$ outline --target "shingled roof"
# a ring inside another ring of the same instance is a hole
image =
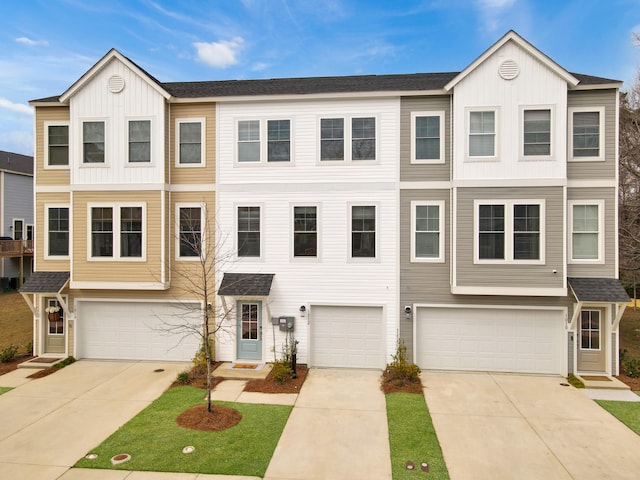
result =
[[[19,291],[25,293],[56,293],[62,290],[70,278],[70,272],[33,272],[29,278],[20,289]]]
[[[567,278],[571,288],[578,301],[585,302],[627,303],[630,299],[628,295],[620,283],[619,279],[607,278],[575,278]]]
[[[33,157],[29,156],[0,150],[0,171],[4,170],[5,171],[29,175],[33,175],[34,167],[34,161]]]
[[[261,274],[239,273],[225,273],[217,295],[226,296],[258,296],[265,297],[269,295],[274,275],[275,274]]]

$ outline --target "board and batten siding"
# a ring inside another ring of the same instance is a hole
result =
[[[434,96],[432,97],[401,97],[400,140],[400,181],[450,181],[451,139],[451,96]],[[412,131],[412,112],[436,112],[444,111],[445,113],[440,133],[444,138],[444,163],[434,164],[411,164],[413,136]]]
[[[458,286],[467,286],[529,288],[535,293],[535,288],[563,288],[564,268],[564,250],[563,246],[564,228],[564,198],[563,187],[528,187],[524,188],[458,188],[457,193],[456,271]],[[543,264],[537,265],[515,262],[511,263],[487,264],[474,263],[474,229],[475,215],[474,200],[545,200],[545,260]],[[552,270],[558,271],[555,275]]]
[[[165,135],[164,126],[165,102],[164,97],[149,84],[149,80],[138,75],[117,59],[113,59],[70,99],[71,121],[69,134],[72,177],[74,185],[119,184],[162,184],[164,180],[165,156]],[[151,120],[151,163],[128,163],[128,120]],[[105,121],[105,163],[83,164],[83,121]],[[125,87],[120,93],[112,93],[107,86],[111,75],[119,75],[124,79]]]
[[[617,92],[614,88],[604,90],[572,91],[568,92],[568,108],[581,107],[605,107],[604,132],[604,161],[567,161],[567,178],[572,179],[588,179],[599,180],[608,179],[615,180],[617,167],[616,149],[617,131]],[[567,122],[567,135],[572,135],[570,129],[570,122]],[[571,158],[571,151],[568,156]]]
[[[45,169],[45,154],[46,144],[45,123],[55,124],[57,121],[65,124],[69,122],[70,115],[68,106],[52,107],[47,107],[39,106],[35,108],[35,121],[34,126],[35,146],[34,169],[35,179],[36,185],[68,185],[70,181],[70,172],[69,168],[65,168]]]

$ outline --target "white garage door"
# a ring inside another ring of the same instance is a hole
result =
[[[167,331],[169,326],[189,321],[198,322],[198,318],[188,314],[188,310],[170,303],[150,302],[125,302],[79,301],[76,322],[77,341],[77,358],[186,361],[192,360],[199,346],[199,336]]]
[[[426,369],[460,370],[560,374],[563,370],[563,359],[566,355],[566,335],[564,327],[564,314],[556,310],[485,309],[481,308],[431,308],[425,307],[417,309],[417,325],[416,332],[417,362],[420,367]]]
[[[367,368],[383,368],[385,364],[385,353],[383,319],[383,311],[381,307],[312,306],[310,310],[310,319],[311,351],[310,362],[313,366],[332,367]]]

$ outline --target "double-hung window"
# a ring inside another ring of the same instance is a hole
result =
[[[376,121],[375,117],[359,117],[357,118],[352,118],[352,160],[376,160]]]
[[[444,202],[440,201],[414,201],[411,205],[411,260],[414,262],[444,262]]]
[[[46,165],[49,167],[67,167],[69,164],[69,125],[49,124],[45,124],[47,139],[47,158]]]
[[[293,214],[294,218],[293,247],[293,253],[294,257],[318,257],[318,240],[317,217],[317,207],[313,206],[295,206]]]
[[[196,259],[204,255],[204,250],[202,234],[202,227],[203,223],[202,216],[202,207],[198,206],[184,205],[185,206],[178,205],[177,207],[178,253],[178,258],[189,259]]]
[[[205,121],[202,117],[192,119],[176,119],[176,162],[178,166],[187,167],[197,167],[204,166],[204,154],[205,148],[204,141]]]
[[[256,119],[254,120],[241,120],[237,122],[237,162],[242,164],[249,163],[261,163],[266,159],[267,163],[291,162],[291,121],[288,119],[266,120],[266,121]]]
[[[505,260],[505,206],[500,204],[481,204],[478,208],[478,259],[483,260],[489,259],[496,260]]]
[[[444,136],[443,132],[444,120],[444,112],[413,112],[411,116],[412,140],[411,149],[412,147],[411,163],[444,163]]]
[[[238,257],[260,257],[261,252],[260,235],[261,228],[260,215],[260,206],[244,206],[237,209],[237,253]]]
[[[345,159],[345,145],[344,118],[322,118],[320,126],[320,157],[321,161],[341,161]]]
[[[267,120],[267,162],[290,162],[290,120]]]
[[[496,157],[496,110],[487,110],[485,111],[469,111],[468,124],[468,157]]]
[[[361,206],[351,206],[351,258],[376,258],[376,207],[369,205]]]
[[[128,153],[128,159],[130,163],[147,163],[151,162],[151,120],[130,120],[128,123],[128,140],[129,144]]]
[[[582,107],[570,109],[569,113],[570,117],[570,159],[575,161],[604,160],[603,130],[604,128],[604,108],[586,108]]]
[[[515,204],[513,207],[513,256],[514,260],[538,260],[540,257],[540,204]]]
[[[91,257],[113,257],[114,238],[113,233],[113,207],[93,207],[91,210]]]
[[[319,157],[321,162],[351,162],[376,160],[377,136],[376,117],[372,116],[368,117],[353,116],[351,117],[333,117],[320,118],[319,129],[320,146]]]
[[[90,255],[91,259],[143,260],[145,255],[144,241],[145,219],[145,209],[143,205],[126,205],[93,205],[89,206],[90,224]]]
[[[570,258],[572,263],[601,263],[603,260],[603,238],[602,229],[603,227],[604,201],[574,201],[569,203],[569,222],[571,229],[570,249],[571,253]]]
[[[238,162],[242,163],[251,162],[260,162],[260,120],[247,120],[238,122]]]
[[[142,227],[142,208],[138,206],[134,207],[122,207],[120,210],[120,253],[122,257],[142,257],[142,238],[143,234]]]
[[[83,127],[83,163],[88,164],[101,163],[105,163],[105,121],[84,121],[82,125]]]
[[[551,154],[551,109],[525,109],[523,112],[523,154],[524,158],[541,157],[549,157]]]
[[[49,257],[68,257],[69,253],[69,207],[65,206],[47,206],[46,209],[48,232],[46,238],[47,242],[46,255]]]

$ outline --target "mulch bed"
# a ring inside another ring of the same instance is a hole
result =
[[[273,378],[272,372],[269,373],[265,379],[260,379],[248,381],[243,391],[250,392],[275,393],[299,393],[308,373],[308,369],[306,365],[298,364],[296,369],[297,377],[279,385]]]
[[[197,405],[181,413],[176,419],[176,423],[182,427],[195,430],[206,431],[223,431],[236,425],[242,420],[242,414],[234,409],[218,405],[211,404],[211,412],[208,411],[206,403],[203,405]]]
[[[632,391],[640,391],[640,378],[635,378],[629,377],[623,372],[621,372],[619,376],[615,377],[616,378],[630,387]]]
[[[34,379],[42,378],[54,373],[60,370],[60,368],[49,367],[44,369],[38,370],[32,374],[27,377],[27,378]]]
[[[17,369],[18,365],[35,357],[31,355],[22,355],[16,357],[12,362],[4,363],[0,363],[0,375],[5,374]]]
[[[384,394],[401,392],[406,393],[423,394],[423,387],[420,379],[414,382],[402,379],[393,379],[388,369],[385,369],[382,376],[381,388]]]

